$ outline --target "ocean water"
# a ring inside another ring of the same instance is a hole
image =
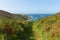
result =
[[[32,18],[32,20],[35,20],[39,18],[42,18],[53,15],[54,14],[26,14]]]

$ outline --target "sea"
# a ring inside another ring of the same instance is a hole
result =
[[[32,20],[35,20],[40,18],[44,18],[48,16],[52,16],[54,14],[26,14],[32,18]]]

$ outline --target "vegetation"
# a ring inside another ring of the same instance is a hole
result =
[[[26,15],[20,15],[22,14],[17,15],[19,14],[14,14],[1,10],[0,11],[0,40],[60,40],[60,13],[54,14],[56,15],[49,16],[45,18],[38,19],[35,21],[29,20],[30,17]],[[30,21],[27,21],[28,20]]]
[[[1,10],[0,11],[0,40],[33,40],[32,37],[33,33],[32,35],[32,27],[33,21],[25,21],[30,19],[27,18],[31,18],[25,15],[20,15],[20,16],[16,14],[12,14],[8,12]]]
[[[60,28],[60,13],[57,13],[56,15],[45,17],[47,18],[38,19],[34,24],[33,22],[33,26],[34,38],[37,40],[60,40],[60,30],[59,32]]]

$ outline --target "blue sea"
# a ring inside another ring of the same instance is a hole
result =
[[[26,14],[32,18],[32,20],[35,20],[39,18],[42,18],[53,15],[54,14]]]

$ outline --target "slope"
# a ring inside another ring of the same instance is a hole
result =
[[[33,29],[34,37],[36,40],[60,40],[60,30],[59,32],[60,28],[60,12],[57,13],[57,14],[50,16],[49,16],[45,18],[38,19],[33,25]]]

